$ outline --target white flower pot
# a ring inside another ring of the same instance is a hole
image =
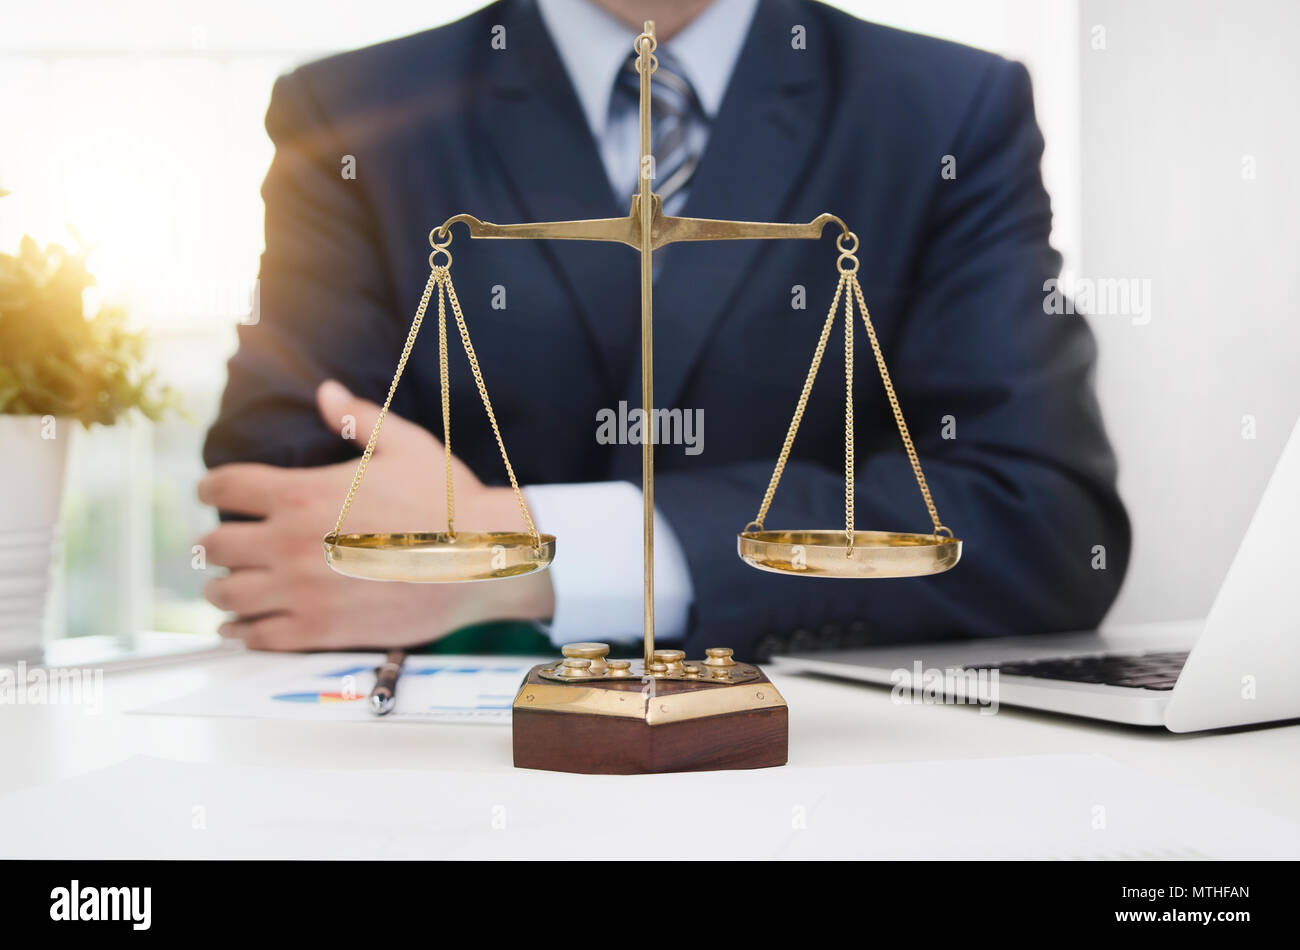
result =
[[[30,651],[42,643],[50,592],[52,567],[57,547],[59,519],[69,444],[76,420],[39,416],[16,416],[0,414],[0,656]]]

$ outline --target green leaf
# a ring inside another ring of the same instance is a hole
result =
[[[180,399],[173,390],[157,382],[155,371],[146,364],[147,341],[144,333],[127,330],[125,311],[108,305],[87,316],[83,303],[84,290],[95,283],[85,264],[87,251],[83,246],[72,252],[54,243],[42,249],[33,239],[23,236],[16,256],[0,254],[0,413],[70,415],[86,424],[113,424],[122,414],[135,410],[156,421],[170,411],[180,412]]]

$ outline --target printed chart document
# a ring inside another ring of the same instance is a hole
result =
[[[513,769],[463,771],[332,769],[183,763],[136,756],[109,768],[0,797],[0,858],[534,858],[541,855],[558,858],[892,858],[1187,859],[1296,858],[1300,853],[1300,828],[1277,818],[1127,768],[1101,755],[1050,755],[951,761],[634,776],[591,776]],[[663,834],[640,834],[648,814]],[[719,823],[733,833],[708,831]]]
[[[189,695],[132,710],[136,713],[325,721],[353,721],[374,719],[368,701],[377,665],[383,662],[383,653],[331,653],[286,657],[277,669],[243,680],[204,689]],[[513,699],[525,674],[538,660],[505,657],[409,656],[398,683],[396,704],[385,720],[499,724],[509,724]]]

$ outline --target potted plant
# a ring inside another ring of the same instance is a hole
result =
[[[87,307],[83,296],[94,281],[86,266],[86,251],[51,245],[41,249],[31,237],[23,237],[16,255],[0,254],[0,640],[0,654],[18,652],[39,645],[44,624],[69,442],[76,423],[111,425],[133,409],[154,420],[176,404],[175,393],[156,382],[155,373],[144,365],[145,335],[127,329],[123,310],[110,306]]]

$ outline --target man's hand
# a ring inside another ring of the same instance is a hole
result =
[[[344,577],[327,568],[320,541],[333,525],[355,472],[356,461],[317,468],[284,469],[260,464],[232,464],[213,469],[198,484],[199,499],[222,511],[260,517],[260,522],[226,522],[200,540],[210,564],[229,568],[230,575],[208,581],[204,593],[212,604],[237,615],[220,629],[223,636],[241,638],[251,648],[277,650],[339,649],[409,646],[434,640],[460,627],[492,619],[544,619],[553,613],[553,595],[547,571],[487,584],[415,584],[375,582]],[[432,433],[390,412],[345,526],[348,531],[373,532],[444,529],[446,524],[443,445]],[[459,459],[453,458],[457,527],[469,530],[502,530],[521,520],[511,488],[485,487]],[[317,392],[318,409],[329,429],[342,432],[349,416],[353,441],[364,448],[379,412],[379,406],[356,397],[335,381],[326,381]]]

